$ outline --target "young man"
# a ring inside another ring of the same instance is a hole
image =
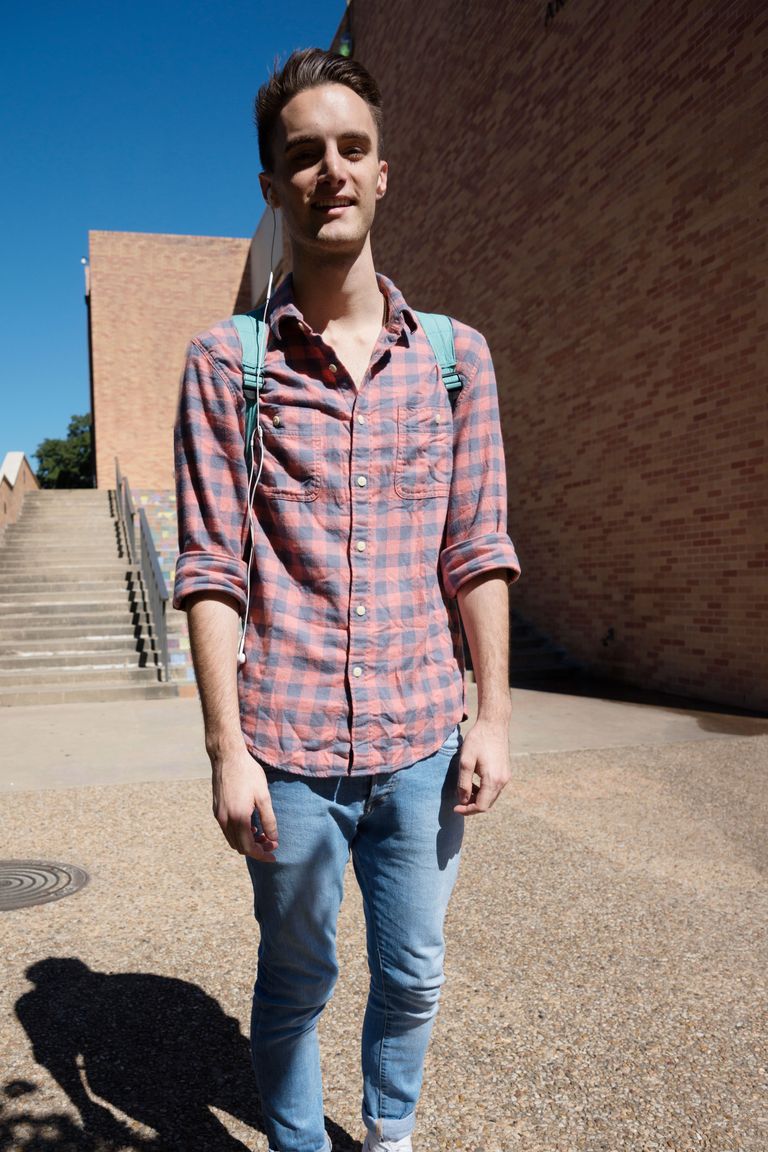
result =
[[[400,292],[374,269],[370,238],[376,203],[387,192],[387,165],[381,157],[381,100],[376,83],[359,63],[315,49],[294,54],[257,95],[263,195],[282,215],[291,243],[293,271],[269,304],[265,378],[254,455],[258,478],[249,526],[241,344],[231,320],[193,341],[187,358],[176,433],[180,554],[174,603],[186,609],[213,773],[213,808],[229,846],[247,857],[261,937],[250,1041],[271,1151],[323,1152],[331,1147],[325,1132],[316,1023],[336,981],[335,934],[345,865],[350,853],[364,901],[371,985],[362,1034],[364,1152],[410,1151],[423,1062],[443,976],[443,921],[458,864],[464,817],[488,811],[509,778],[508,583],[520,573],[506,529],[505,473],[493,370],[486,344],[477,331],[453,322],[459,371],[465,381],[453,411],[430,343]],[[479,715],[462,744],[457,727],[464,714],[459,603],[478,683]],[[237,662],[239,616],[244,613],[250,578],[244,663]]]

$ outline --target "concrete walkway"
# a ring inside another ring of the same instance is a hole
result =
[[[121,703],[94,703],[7,708],[0,711],[0,791],[84,786],[89,785],[209,777],[209,764],[204,750],[201,712],[197,699],[172,699]],[[653,746],[689,741],[768,734],[768,719],[676,707],[619,702],[612,700],[516,689],[513,693],[514,711],[510,740],[511,755],[644,745]],[[470,713],[476,705],[476,685],[467,684],[467,705]]]
[[[448,922],[448,979],[427,1067],[415,1152],[765,1152],[766,1052],[768,721],[516,690],[512,745],[516,778],[491,815],[469,821],[462,870]],[[245,1038],[257,941],[243,861],[227,850],[212,817],[197,701],[7,709],[0,714],[0,855],[6,859],[62,861],[83,866],[91,876],[87,888],[61,901],[0,915],[0,1052],[0,1149],[66,1152],[239,1152],[266,1149],[251,1084]],[[339,927],[340,985],[321,1025],[328,1125],[337,1152],[360,1150],[358,1039],[366,982],[360,901],[351,875]]]

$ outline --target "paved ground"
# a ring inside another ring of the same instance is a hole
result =
[[[513,739],[515,779],[492,815],[470,821],[462,873],[448,924],[449,977],[426,1073],[417,1152],[762,1152],[768,1148],[766,1018],[768,721],[518,691]],[[265,1149],[247,1065],[247,1017],[256,945],[243,862],[227,850],[211,817],[196,702],[180,700],[140,705],[7,709],[0,713],[0,856],[80,863],[92,876],[85,890],[58,902],[0,915],[0,977],[5,1010],[0,1016],[0,1149],[22,1152],[239,1152]],[[340,927],[341,982],[323,1023],[328,1126],[339,1152],[359,1150],[357,1039],[365,986],[359,899],[350,876]]]

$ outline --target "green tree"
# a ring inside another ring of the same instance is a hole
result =
[[[42,488],[92,488],[92,453],[91,414],[73,416],[70,420],[66,439],[45,438],[39,445],[35,454],[38,462],[37,473],[38,482]]]

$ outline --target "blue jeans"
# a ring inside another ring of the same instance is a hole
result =
[[[270,1148],[278,1152],[326,1152],[317,1022],[337,980],[336,925],[343,892],[343,876],[350,853],[364,902],[370,984],[362,1035],[363,1121],[380,1139],[397,1140],[412,1132],[422,1079],[423,1063],[443,981],[444,917],[457,872],[464,819],[455,813],[460,737],[457,728],[435,754],[407,768],[367,777],[308,778],[270,769],[266,770],[279,832],[277,863],[247,861],[254,890],[255,913],[261,933],[251,1026],[252,1054]]]

